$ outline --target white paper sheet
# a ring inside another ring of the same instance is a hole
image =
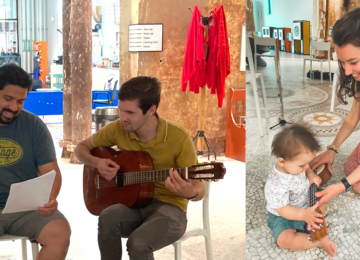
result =
[[[43,207],[43,205],[49,202],[50,195],[54,181],[56,173],[53,169],[52,171],[46,174],[42,175],[38,177],[24,182],[12,184],[10,190],[9,196],[6,203],[5,207],[1,213],[12,213],[26,211],[35,210],[39,207]]]

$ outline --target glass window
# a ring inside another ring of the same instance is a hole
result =
[[[17,19],[17,1],[15,0],[0,0],[0,19]]]

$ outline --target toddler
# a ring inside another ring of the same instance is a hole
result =
[[[332,258],[337,250],[334,242],[330,240],[328,236],[321,241],[314,243],[308,240],[309,232],[312,228],[319,229],[318,223],[322,223],[321,214],[315,212],[318,202],[313,207],[309,207],[308,200],[308,189],[313,182],[319,187],[321,183],[321,178],[310,169],[309,164],[320,149],[319,143],[308,125],[292,124],[289,126],[285,127],[278,133],[275,136],[272,143],[272,155],[277,156],[277,161],[267,179],[265,187],[265,196],[267,201],[268,219],[268,227],[272,230],[275,243],[282,248],[297,250],[309,249],[315,247],[322,247]],[[326,205],[322,205],[319,208],[323,213]]]

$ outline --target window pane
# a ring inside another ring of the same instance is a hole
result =
[[[17,11],[16,13],[17,8],[16,4],[16,0],[0,0],[0,19],[17,19]]]
[[[17,22],[15,21],[6,21],[2,20],[4,21],[0,21],[0,35],[1,33],[0,40],[0,51],[6,53],[17,52]]]

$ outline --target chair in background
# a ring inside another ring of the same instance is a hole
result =
[[[274,54],[266,53],[261,54],[257,53],[257,47],[258,45],[267,46],[273,46],[275,50],[276,48],[276,39],[274,38],[270,38],[256,37],[255,35],[254,40],[254,52],[255,68],[255,72],[257,72],[257,57],[259,56],[266,57],[270,57],[274,58],[276,77],[277,79],[278,77],[278,68],[277,57],[276,50]],[[250,42],[248,40],[247,45],[250,46]]]
[[[28,237],[14,236],[6,234],[2,236],[0,236],[0,241],[8,241],[21,240],[22,250],[22,260],[27,260],[27,251],[26,240],[28,240]],[[34,242],[35,243],[31,243],[32,247],[32,254],[33,260],[36,260],[39,252],[38,243]]]
[[[56,81],[57,82],[53,83],[53,86],[58,89],[63,89],[63,74],[55,74],[53,75]]]
[[[236,105],[235,107],[235,111],[233,111],[233,101],[242,100],[246,100],[246,89],[237,89],[229,88],[228,94],[227,113],[226,138],[225,156],[239,161],[246,162],[246,130],[244,126],[237,123],[238,116],[237,118],[236,113],[238,110]]]
[[[118,81],[117,79],[114,83],[112,91],[107,90],[101,91],[97,91],[93,93],[92,100],[92,106],[93,110],[95,108],[95,104],[102,104],[110,106],[115,100],[116,98],[116,92]],[[108,97],[105,99],[97,99],[98,94],[104,94]]]
[[[327,51],[327,59],[314,59],[312,53],[309,58],[304,58],[303,65],[303,80],[305,80],[306,76],[305,68],[306,64],[306,61],[309,60],[310,62],[310,74],[312,71],[312,63],[313,61],[320,62],[321,64],[321,70],[320,68],[321,74],[321,83],[323,83],[323,78],[322,63],[324,62],[328,62],[329,66],[329,74],[330,80],[331,82],[331,78],[330,59],[330,42],[320,42],[312,41],[311,46],[311,50],[314,50]]]
[[[262,96],[265,110],[265,114],[266,118],[269,118],[268,107],[267,103],[266,92],[262,74],[260,73],[255,73],[253,58],[250,45],[249,38],[247,38],[246,51],[246,56],[248,59],[249,68],[250,72],[250,78],[249,80],[252,86],[254,95],[255,103],[256,110],[259,127],[260,132],[260,136],[264,135],[263,131],[262,120],[259,102],[258,94],[258,90],[256,82],[256,78],[260,78],[261,85],[262,91]],[[277,61],[275,61],[275,64],[277,64]],[[256,37],[254,38],[258,38],[260,37]],[[256,45],[255,43],[255,47],[256,49]],[[266,38],[261,38],[264,39]]]
[[[174,246],[175,252],[175,260],[181,260],[181,243],[191,237],[198,236],[204,236],[205,240],[206,252],[206,258],[207,260],[211,260],[213,259],[212,254],[211,237],[210,233],[209,212],[209,200],[210,182],[206,182],[204,183],[205,189],[205,194],[203,200],[202,210],[203,224],[203,228],[191,229],[193,230],[186,231],[184,235],[178,240],[174,243],[172,245]]]

